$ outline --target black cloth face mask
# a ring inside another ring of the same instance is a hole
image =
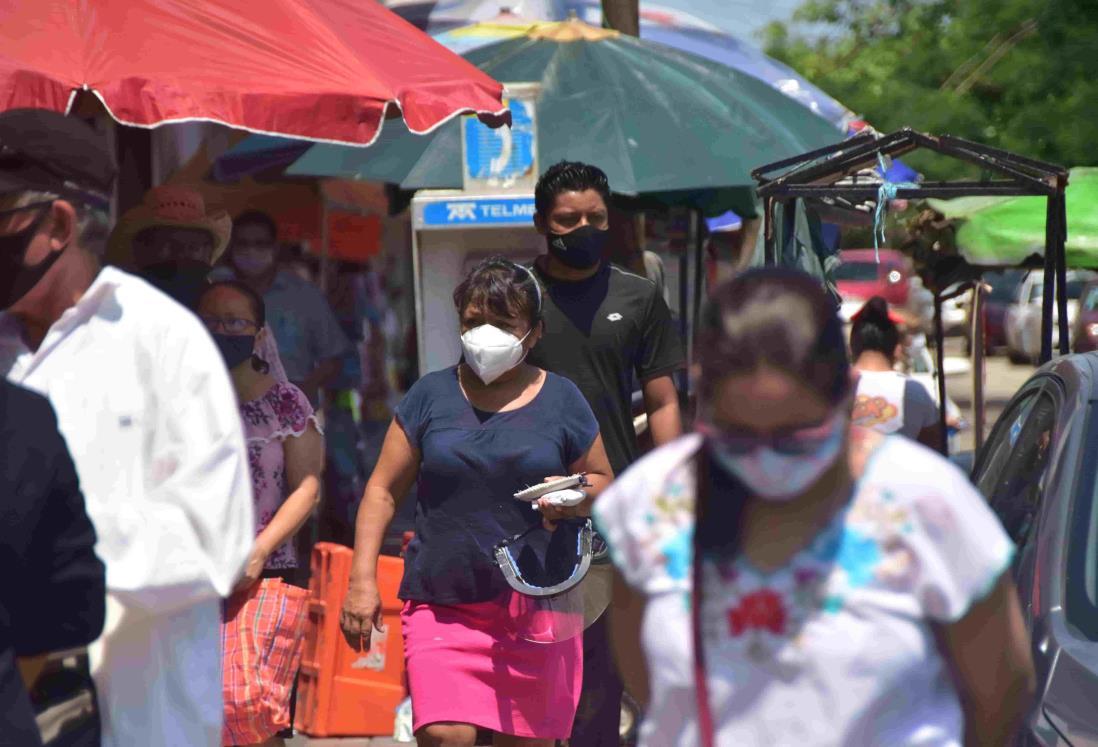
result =
[[[212,333],[212,337],[228,369],[231,370],[252,358],[255,345],[256,335],[226,335],[218,333]]]
[[[565,234],[550,233],[546,236],[549,254],[568,267],[581,270],[591,268],[598,264],[603,258],[609,234],[607,230],[600,230],[589,225],[585,225]]]
[[[201,295],[208,285],[208,277],[211,271],[211,266],[198,260],[186,259],[184,260],[170,260],[147,266],[140,271],[140,276],[187,308],[194,310]]]
[[[41,211],[30,225],[16,233],[0,237],[0,311],[8,309],[33,289],[60,257],[65,247],[53,252],[32,267],[24,264],[29,246],[48,213],[47,204],[40,207]]]

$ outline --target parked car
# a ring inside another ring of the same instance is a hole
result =
[[[983,281],[991,288],[984,297],[983,310],[985,333],[985,353],[991,354],[1007,346],[1005,326],[1007,310],[1015,298],[1020,285],[1026,274],[1024,270],[1004,270],[988,272],[983,275]],[[968,305],[964,326],[964,333],[966,341],[966,351],[971,355],[972,343],[971,303]]]
[[[1003,412],[975,459],[974,479],[1017,547],[1012,569],[1031,639],[1040,697],[1016,744],[1064,747],[1098,747],[1098,499],[1098,354],[1070,355],[1046,364],[1022,387]]]
[[[906,308],[911,300],[911,281],[914,273],[910,262],[906,256],[897,250],[881,249],[879,253],[879,263],[874,249],[854,249],[841,251],[841,264],[834,274],[838,291],[842,298],[841,312],[844,322],[849,322],[851,317],[872,297],[879,296],[885,298],[893,307]]]
[[[1098,281],[1091,281],[1082,290],[1080,296],[1080,303],[1074,325],[1073,340],[1073,350],[1078,353],[1090,352],[1098,349]]]
[[[1044,271],[1030,271],[1020,284],[1012,304],[1008,307],[1005,318],[1005,329],[1007,353],[1012,361],[1032,363],[1037,361],[1040,355],[1044,280]],[[1093,278],[1093,273],[1078,271],[1069,271],[1066,276],[1067,284],[1069,330],[1074,323],[1078,308],[1078,302],[1084,285]],[[1058,345],[1059,335],[1058,324],[1054,324],[1053,334],[1054,346]],[[1058,312],[1054,306],[1054,322],[1058,320]]]

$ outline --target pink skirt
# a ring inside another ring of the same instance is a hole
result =
[[[407,668],[416,731],[429,724],[444,722],[471,724],[500,733],[528,738],[567,739],[571,733],[582,685],[582,635],[557,643],[535,643],[517,638],[508,630],[508,607],[505,601],[495,600],[489,602],[455,605],[443,605],[406,601],[401,615]]]

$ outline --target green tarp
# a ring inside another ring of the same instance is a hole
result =
[[[1047,197],[967,197],[950,200],[927,200],[928,204],[949,218],[957,220],[959,225],[956,236],[957,248],[970,264],[984,266],[1018,266],[1035,256],[1044,257]],[[1080,167],[1071,170],[1066,195],[1067,234],[1066,254],[1068,267],[1098,269],[1098,168]]]

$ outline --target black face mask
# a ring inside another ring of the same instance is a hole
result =
[[[605,248],[608,238],[608,231],[595,228],[587,224],[566,234],[547,233],[548,252],[563,264],[574,269],[590,269],[599,263],[603,258]]]
[[[154,264],[143,268],[140,273],[143,278],[181,304],[192,310],[196,308],[199,298],[208,285],[208,277],[212,268],[202,261],[186,259],[188,260],[171,260]]]
[[[253,354],[256,335],[226,335],[218,333],[212,333],[212,337],[217,346],[228,369],[233,369],[249,360]]]
[[[29,245],[45,218],[48,211],[43,209],[37,218],[29,225],[17,233],[0,237],[0,311],[8,309],[33,289],[60,257],[65,248],[52,252],[45,258],[36,264],[28,267],[24,263]]]

